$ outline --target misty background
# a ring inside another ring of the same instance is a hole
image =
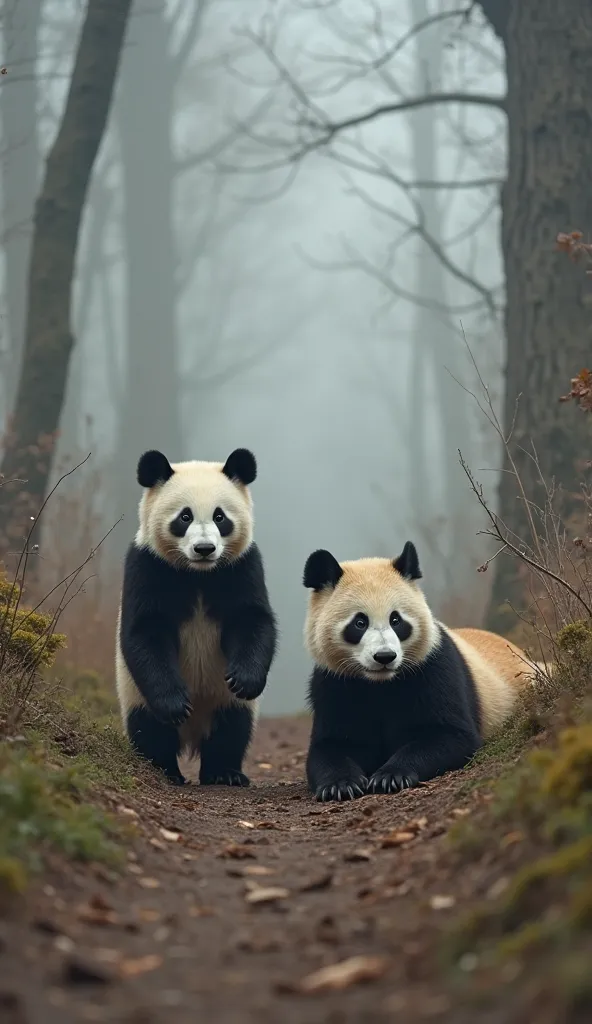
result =
[[[43,535],[40,554],[47,573],[72,564],[124,515],[103,545],[85,594],[71,610],[70,655],[79,668],[112,673],[113,634],[123,554],[136,529],[136,463],[143,450],[159,447],[173,461],[196,458],[222,461],[238,445],[253,449],[260,471],[253,488],[256,529],[281,633],[281,647],[264,696],[264,714],[301,710],[310,666],[301,640],[307,596],[300,579],[309,552],[327,546],[340,560],[372,555],[395,557],[409,538],[417,544],[433,611],[452,625],[481,625],[489,593],[489,574],[476,571],[487,555],[478,503],[458,462],[458,448],[495,500],[500,454],[498,439],[471,394],[481,395],[471,352],[496,408],[500,408],[504,360],[498,194],[505,167],[505,123],[493,105],[433,104],[360,126],[329,148],[320,145],[293,100],[303,82],[317,113],[336,121],[366,107],[429,92],[503,94],[504,76],[500,44],[482,18],[463,26],[442,16],[455,5],[433,0],[321,3],[220,0],[190,3],[135,0],[114,99],[86,205],[75,279],[73,321],[75,337],[54,478],[92,452],[90,461],[63,483]],[[31,0],[3,5],[3,60],[9,71],[1,80],[2,294],[0,346],[0,416],[8,430],[24,329],[32,216],[44,161],[62,113],[83,12],[76,0]],[[432,16],[433,25],[418,35],[412,28]],[[397,46],[396,62],[380,58]]]

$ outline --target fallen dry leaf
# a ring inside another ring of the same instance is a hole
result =
[[[362,862],[371,860],[372,856],[372,851],[368,848],[359,848],[344,855],[344,860],[348,862]]]
[[[356,984],[379,979],[385,972],[388,965],[387,957],[362,955],[353,957],[335,964],[320,969],[305,977],[298,986],[300,991],[309,994],[327,990],[337,991],[346,989]]]
[[[452,814],[456,817],[464,817],[470,815],[470,808],[452,808]]]
[[[154,910],[150,907],[140,907],[138,912],[138,916],[141,921],[160,921],[162,915],[159,910]]]
[[[178,842],[180,838],[180,833],[175,831],[169,830],[163,827],[159,828],[159,832],[162,838],[169,842]]]
[[[449,909],[455,905],[455,897],[448,895],[436,895],[430,898],[430,906],[435,910],[440,910]]]
[[[428,820],[426,816],[421,817],[413,820],[403,827],[405,831],[409,831],[418,832],[423,830],[427,826]]]
[[[301,884],[299,888],[301,892],[310,892],[323,890],[329,887],[332,883],[334,875],[332,871],[326,870],[320,874]]]
[[[149,877],[139,877],[138,880],[138,884],[147,889],[155,889],[160,888],[160,882],[156,879]]]
[[[155,954],[149,954],[139,958],[122,960],[119,965],[118,970],[121,977],[126,978],[134,977],[154,970],[161,966],[163,962],[163,958]]]
[[[261,876],[260,877],[273,875],[276,872],[272,869],[261,865],[254,864],[256,865],[247,865],[243,867],[231,867],[227,869],[227,873],[233,877]]]
[[[165,844],[160,840],[153,837],[149,839],[150,844],[155,848],[162,851],[166,849]]]
[[[137,818],[138,816],[138,812],[131,808],[127,807],[123,805],[119,805],[117,809],[119,813],[120,813],[126,816]]]
[[[259,762],[257,766],[260,768],[265,769],[267,770],[272,769],[272,764],[267,762]]]
[[[116,925],[120,920],[116,912],[105,907],[93,906],[91,900],[88,905],[83,905],[78,908],[77,915],[80,920],[86,923],[102,926],[111,925]]]
[[[416,833],[412,831],[404,831],[394,830],[386,836],[381,839],[380,844],[382,848],[390,848],[399,846],[409,842],[415,838]]]
[[[210,917],[215,916],[216,912],[213,908],[204,906],[193,906],[189,908],[189,916],[196,918],[205,917]]]
[[[255,859],[256,855],[252,848],[243,844],[230,843],[223,849],[219,855],[221,857],[228,857],[234,859]]]
[[[261,821],[256,823],[255,827],[258,829],[266,830],[273,829],[278,829],[279,827],[277,823],[270,821]]]
[[[260,887],[253,884],[246,893],[245,898],[246,902],[253,905],[275,902],[289,897],[290,893],[287,889],[280,887]]]
[[[245,828],[248,829],[254,829],[255,827],[253,823],[246,820],[241,820],[239,819],[237,823],[239,827]]]

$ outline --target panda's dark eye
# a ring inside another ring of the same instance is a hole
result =
[[[356,629],[362,630],[366,630],[368,626],[369,622],[368,617],[364,614],[360,614],[355,617],[354,622]]]
[[[402,619],[399,613],[393,610],[390,617],[390,626],[394,628],[402,623]]]
[[[181,512],[179,519],[184,523],[189,523],[193,520],[193,516],[191,511],[188,507]]]
[[[213,517],[213,521],[217,524],[223,523],[226,517],[224,513],[219,507],[215,509]]]

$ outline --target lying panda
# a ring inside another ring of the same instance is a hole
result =
[[[139,505],[139,529],[126,557],[116,643],[116,685],[124,727],[135,749],[163,772],[173,784],[184,784],[177,758],[183,749],[200,758],[200,784],[249,785],[241,766],[254,728],[254,700],[263,692],[276,647],[276,622],[269,603],[261,555],[253,540],[253,508],[248,486],[256,477],[256,458],[246,449],[236,449],[224,463],[190,461],[171,465],[162,453],[148,450],[139,460],[136,479],[145,490]]]
[[[370,792],[390,792],[408,788],[466,764],[489,735],[511,714],[521,688],[531,681],[536,670],[519,649],[501,637],[480,629],[450,630],[434,619],[417,581],[422,577],[415,545],[407,541],[398,559],[368,558],[339,564],[328,551],[318,550],[307,559],[303,584],[312,590],[305,627],[305,643],[316,664],[308,687],[314,722],[306,767],[309,785],[318,800],[348,800]]]

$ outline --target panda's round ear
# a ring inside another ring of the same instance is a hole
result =
[[[422,573],[420,569],[418,555],[413,542],[407,541],[404,546],[402,553],[397,558],[393,560],[393,567],[405,578],[411,580],[416,580],[422,578]]]
[[[257,474],[257,467],[256,460],[251,451],[243,448],[238,448],[229,455],[223,467],[222,471],[231,481],[237,481],[246,486],[250,485],[256,478]]]
[[[311,554],[306,561],[303,577],[304,587],[318,591],[327,586],[335,587],[343,574],[343,570],[333,555],[328,550],[320,549]]]
[[[140,485],[145,488],[151,488],[159,483],[163,483],[169,480],[174,473],[174,471],[165,455],[156,450],[151,450],[146,452],[140,457],[137,468],[137,480]]]

